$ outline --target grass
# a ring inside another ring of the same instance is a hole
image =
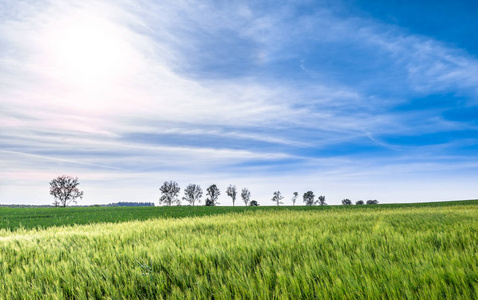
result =
[[[230,213],[241,213],[252,210],[265,211],[273,211],[292,210],[296,211],[335,210],[347,210],[354,209],[361,210],[368,209],[379,210],[389,208],[407,208],[432,207],[462,205],[478,205],[478,200],[467,200],[465,201],[431,202],[427,203],[403,204],[388,204],[353,206],[293,206],[282,206],[278,207],[274,206],[246,207],[242,206],[230,207],[221,206],[213,207],[198,206],[194,207],[183,206],[179,207],[65,207],[67,208],[53,207],[19,208],[0,207],[0,229],[16,230],[20,228],[24,229],[45,228],[56,226],[91,224],[109,222],[116,223],[137,220],[145,220],[157,218],[174,218],[197,217]]]
[[[177,218],[172,209],[165,220],[159,213],[148,220],[28,229],[0,229],[0,276],[3,280],[0,290],[0,299],[79,299],[98,298],[121,299],[332,299],[478,299],[478,204],[472,202],[460,203],[456,202],[452,205],[384,206],[365,207],[287,208],[233,209],[222,214],[208,216],[204,207],[202,216]]]

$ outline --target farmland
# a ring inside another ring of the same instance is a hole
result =
[[[186,206],[164,207],[68,207],[64,208],[52,207],[20,208],[0,207],[0,229],[15,230],[20,228],[24,229],[45,228],[53,226],[81,225],[110,222],[116,223],[128,221],[153,219],[158,218],[162,219],[192,217],[197,217],[230,213],[244,213],[252,210],[259,211],[280,211],[284,210],[305,211],[328,210],[362,210],[374,209],[379,210],[387,208],[405,208],[434,207],[465,205],[478,205],[478,200],[467,200],[463,201],[452,201],[405,204],[382,204],[378,206],[363,205],[350,207],[350,206],[274,206],[248,207],[240,206],[232,207],[224,206],[208,207],[200,206],[192,207]]]
[[[205,207],[87,208],[35,208],[23,209],[1,208],[0,251],[0,271],[3,283],[0,287],[0,298],[8,299],[25,298],[116,298],[229,299],[239,298],[278,299],[301,298],[309,299],[346,298],[407,298],[416,299],[457,298],[472,299],[478,297],[478,203],[474,201],[430,204],[335,207]]]

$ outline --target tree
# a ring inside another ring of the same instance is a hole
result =
[[[305,202],[307,206],[312,206],[318,203],[315,200],[315,196],[313,192],[311,191],[307,191],[309,192],[304,193],[303,197],[303,201]]]
[[[78,198],[82,199],[84,193],[78,189],[79,181],[78,183],[78,178],[74,178],[66,175],[62,175],[54,179],[50,182],[50,194],[55,198],[54,205],[59,206],[65,207],[72,202],[77,203],[76,199]]]
[[[280,191],[277,191],[273,193],[273,196],[272,201],[277,203],[277,206],[281,205],[279,204],[283,204],[283,202],[281,201],[284,197],[282,196]]]
[[[366,203],[368,205],[374,204],[378,204],[379,203],[378,200],[367,200]]]
[[[177,182],[173,181],[165,181],[159,190],[160,190],[162,194],[159,200],[159,204],[167,204],[165,205],[170,206],[174,203],[178,205],[180,204],[180,200],[178,197],[179,191],[180,193],[180,188]]]
[[[228,196],[232,198],[233,206],[235,206],[235,203],[237,192],[236,186],[231,184],[227,189],[226,193],[227,193]]]
[[[364,203],[364,201],[362,200],[358,200],[357,202],[356,200],[356,205],[363,205]]]
[[[187,202],[191,205],[194,206],[196,202],[200,203],[201,201],[200,197],[201,198],[203,194],[203,190],[201,189],[200,185],[193,184],[189,184],[184,191],[185,197],[184,195],[183,200]]]
[[[206,200],[206,206],[215,206],[219,204],[219,202],[217,201],[220,194],[220,191],[218,187],[214,184],[207,188],[207,194],[208,198]]]
[[[293,205],[294,207],[296,202],[296,201],[298,197],[298,192],[294,192],[293,195],[292,200],[291,198]]]
[[[242,199],[244,202],[246,206],[247,206],[250,200],[251,195],[250,191],[246,188],[243,188],[241,194]]]
[[[258,202],[256,200],[252,200],[252,202],[251,200],[249,206],[259,206]]]
[[[352,205],[352,201],[349,199],[343,199],[342,201],[342,205]]]
[[[323,206],[326,205],[327,205],[325,201],[325,196],[320,196],[318,197],[319,205]]]

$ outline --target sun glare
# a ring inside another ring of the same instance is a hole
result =
[[[69,20],[53,34],[49,44],[50,52],[53,58],[54,64],[62,77],[62,80],[66,80],[70,84],[83,88],[94,89],[106,85],[115,83],[128,72],[129,52],[130,54],[129,46],[122,37],[118,29],[112,24],[102,19],[89,16],[79,16]]]

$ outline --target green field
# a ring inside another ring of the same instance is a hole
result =
[[[0,299],[86,299],[91,298],[126,299],[162,298],[183,299],[385,299],[389,298],[432,299],[478,299],[478,201],[457,202],[413,205],[381,205],[357,207],[261,207],[257,208],[231,207],[62,208],[1,208],[0,251],[0,277],[4,280],[0,286]]]
[[[230,213],[241,213],[253,210],[258,211],[279,211],[286,210],[303,211],[357,209],[374,209],[379,210],[387,208],[405,208],[434,207],[464,205],[478,205],[478,200],[466,200],[462,201],[430,202],[425,203],[401,204],[391,204],[348,206],[272,206],[249,207],[239,206],[234,207],[220,206],[213,207],[197,206],[193,207],[187,206],[163,207],[90,207],[50,207],[20,208],[0,207],[0,229],[6,229],[11,230],[24,229],[45,228],[53,226],[78,225],[110,222],[115,223],[137,220],[145,220],[157,218],[174,218],[197,217]]]

